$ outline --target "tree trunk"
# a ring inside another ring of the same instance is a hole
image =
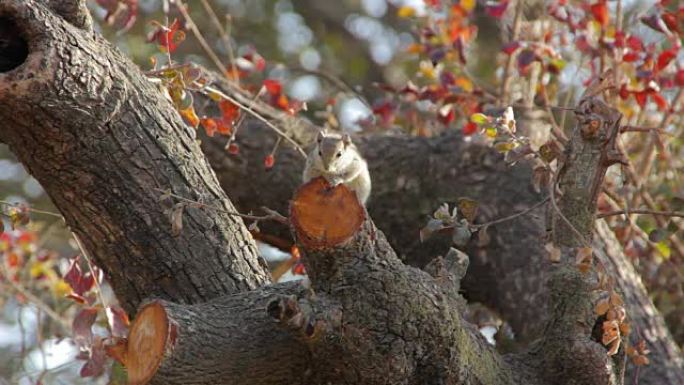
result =
[[[222,212],[235,211],[200,151],[192,130],[185,126],[170,103],[128,60],[91,31],[81,1],[53,2],[30,0],[8,0],[0,4],[0,36],[11,42],[0,73],[0,118],[5,122],[0,135],[45,188],[97,265],[105,271],[118,297],[130,313],[145,300],[137,326],[152,318],[153,329],[134,327],[123,360],[132,366],[136,347],[152,348],[135,330],[157,336],[162,356],[142,364],[153,367],[154,383],[183,384],[298,383],[367,384],[528,384],[557,383],[618,384],[621,365],[606,356],[606,349],[588,336],[593,298],[585,278],[576,271],[566,251],[562,266],[550,269],[537,240],[546,230],[539,220],[522,219],[494,229],[491,243],[471,252],[473,264],[470,295],[498,308],[524,338],[541,337],[540,343],[515,355],[500,356],[460,315],[461,303],[451,273],[438,269],[434,277],[402,263],[390,245],[396,247],[407,260],[423,264],[446,251],[447,242],[419,243],[417,235],[426,215],[442,203],[465,195],[481,201],[481,221],[513,213],[542,200],[529,185],[530,171],[524,167],[508,168],[488,148],[466,145],[454,134],[432,139],[372,136],[358,141],[371,166],[375,189],[368,212],[378,218],[379,230],[361,206],[362,219],[349,237],[323,245],[310,242],[314,234],[297,215],[290,215],[291,227],[281,233],[293,231],[311,278],[311,289],[290,285],[262,286],[270,281],[242,220]],[[263,204],[282,211],[298,183],[303,162],[287,149],[278,153],[277,166],[268,173],[262,170],[262,157],[270,151],[269,137],[256,128],[242,131],[240,157],[230,158],[207,143],[206,149],[221,177],[222,185],[246,210]],[[655,350],[666,364],[653,367],[647,380],[677,381],[681,374],[680,355],[669,345]],[[176,206],[172,216],[158,199],[166,189],[185,198],[202,201],[206,207]],[[641,286],[621,283],[626,298],[658,317]],[[313,135],[316,127],[291,119],[282,127],[298,141]],[[638,325],[644,331],[663,326],[658,318]],[[653,343],[662,343],[670,337],[662,327]],[[542,336],[524,325],[547,326]],[[314,210],[314,216],[330,216],[330,210]],[[625,260],[619,252],[614,254],[617,266]],[[546,292],[546,276],[554,276]],[[336,210],[353,209],[347,202]],[[182,231],[177,221],[182,207]],[[669,380],[662,370],[672,370]]]
[[[90,30],[76,28],[36,1],[3,1],[0,6],[6,39],[28,47],[30,53],[13,69],[0,74],[0,141],[6,143],[45,189],[93,260],[104,272],[126,310],[132,314],[144,298],[155,297],[188,303],[202,302],[218,296],[256,288],[270,279],[240,218],[221,214],[206,208],[186,208],[183,213],[183,227],[178,236],[172,232],[172,219],[159,198],[165,190],[230,211],[235,210],[218,183],[194,138],[195,132],[186,125],[161,93],[127,58]]]

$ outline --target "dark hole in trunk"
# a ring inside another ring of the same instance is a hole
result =
[[[7,72],[21,65],[26,59],[28,55],[28,45],[15,22],[11,19],[6,17],[0,16],[0,72]]]

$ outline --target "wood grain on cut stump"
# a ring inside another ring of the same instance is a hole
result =
[[[151,302],[141,308],[131,327],[126,350],[124,362],[128,375],[129,385],[143,385],[149,382],[157,371],[165,352],[170,328],[173,334],[175,327],[169,324],[166,312],[162,304],[158,302]]]
[[[358,231],[366,216],[364,208],[360,203],[355,193],[342,184],[332,188],[324,178],[318,177],[300,187],[295,194],[290,206],[290,219],[298,240],[302,245],[308,248],[323,248],[338,245],[349,239]]]

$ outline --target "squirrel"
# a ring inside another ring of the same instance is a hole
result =
[[[347,133],[342,135],[331,133],[327,134],[321,131],[318,135],[316,144],[307,159],[303,175],[303,183],[322,175],[333,187],[342,184],[355,192],[360,202],[365,205],[371,191],[371,181],[367,164]]]

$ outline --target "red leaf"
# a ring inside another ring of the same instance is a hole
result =
[[[648,92],[646,91],[642,91],[640,92],[635,92],[634,95],[638,105],[643,108],[646,105],[647,101]]]
[[[264,160],[264,165],[266,169],[271,169],[274,165],[274,155],[272,154],[268,154]]]
[[[454,109],[452,105],[446,105],[442,107],[441,107],[438,112],[438,117],[439,121],[443,123],[446,127],[447,126],[455,119],[455,113]]]
[[[87,307],[79,311],[73,320],[72,327],[73,339],[77,346],[82,347],[90,347],[93,342],[92,326],[96,319],[97,315],[97,309],[92,307]]]
[[[633,62],[639,59],[639,54],[638,54],[635,52],[627,52],[623,57],[623,61],[626,62]]]
[[[600,1],[590,6],[591,12],[593,16],[601,25],[605,27],[609,24],[609,15],[607,5],[605,1]]]
[[[507,8],[509,2],[510,1],[506,0],[496,4],[488,4],[485,6],[485,10],[486,14],[497,19],[501,19],[504,14]]]
[[[183,35],[175,36],[179,32],[180,26],[180,21],[176,18],[173,23],[169,27],[167,31],[165,27],[160,27],[163,29],[157,35],[158,44],[170,53],[173,53],[177,48],[180,39],[178,38]]]
[[[658,107],[659,111],[666,111],[668,108],[668,104],[667,100],[660,94],[661,93],[655,92],[650,93],[651,97]]]
[[[679,27],[678,23],[677,16],[671,12],[666,12],[661,15],[662,20],[665,24],[669,29],[670,30],[679,33]]]
[[[128,334],[129,319],[128,316],[123,309],[117,306],[106,307],[106,314],[108,323],[113,337],[122,338],[127,336]]]
[[[620,89],[619,94],[620,98],[624,100],[626,100],[629,96],[629,91],[627,90],[627,86],[624,84],[623,84]]]
[[[271,79],[268,79],[264,80],[263,85],[266,89],[269,94],[273,96],[277,96],[281,94],[282,92],[282,86],[280,82],[276,80]]]
[[[302,275],[306,274],[305,267],[303,263],[301,262],[297,262],[292,268],[292,274],[297,275]]]
[[[502,47],[502,52],[503,52],[508,55],[510,55],[514,52],[520,47],[520,43],[518,41],[514,41],[506,44]]]
[[[88,291],[93,287],[95,282],[93,277],[89,272],[84,274],[78,262],[79,258],[78,256],[71,259],[70,266],[68,272],[64,275],[64,279],[71,287],[74,293],[81,296]]]
[[[223,99],[219,104],[219,107],[221,111],[222,117],[220,123],[216,128],[218,132],[224,135],[227,135],[231,133],[233,125],[240,115],[240,111],[239,107],[228,100]]]
[[[628,47],[632,50],[635,51],[642,51],[644,47],[641,39],[635,36],[632,36],[628,37],[626,42]]]
[[[679,69],[675,75],[675,83],[679,86],[684,86],[684,69]]]
[[[106,360],[107,356],[105,350],[104,345],[101,339],[91,348],[90,355],[87,361],[81,369],[80,374],[81,377],[95,377],[99,376],[104,372]]]
[[[655,68],[655,72],[657,72],[663,69],[675,58],[677,54],[677,50],[673,47],[672,49],[664,51],[658,56],[657,62]]]
[[[470,121],[466,123],[463,128],[463,134],[466,135],[471,135],[477,132],[478,128],[478,125],[475,123]]]

